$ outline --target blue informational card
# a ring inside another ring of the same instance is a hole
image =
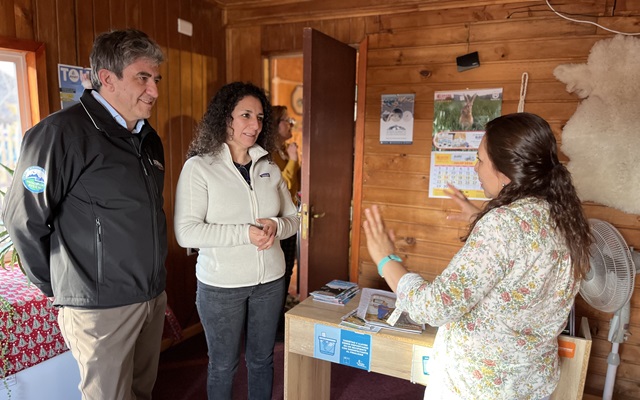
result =
[[[371,336],[368,334],[317,324],[314,327],[314,358],[316,358],[365,370],[370,371],[371,357]]]

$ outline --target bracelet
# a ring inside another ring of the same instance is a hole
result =
[[[381,259],[377,266],[377,269],[380,276],[383,277],[382,270],[384,266],[388,261],[393,260],[398,262],[402,262],[402,259],[398,256],[394,254],[391,254]]]

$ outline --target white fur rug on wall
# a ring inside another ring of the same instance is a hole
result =
[[[640,214],[640,37],[617,35],[612,38],[599,41],[592,47],[586,64],[563,64],[555,68],[554,74],[557,79],[567,85],[567,91],[583,99],[563,129],[561,149],[571,159],[567,165],[581,200],[597,202],[633,214]]]

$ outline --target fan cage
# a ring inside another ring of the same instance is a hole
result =
[[[587,303],[593,307],[603,312],[616,312],[630,299],[633,292],[635,277],[635,269],[629,249],[625,241],[615,227],[605,221],[590,218],[589,222],[594,241],[590,249],[590,263],[593,276],[582,281],[580,293]]]

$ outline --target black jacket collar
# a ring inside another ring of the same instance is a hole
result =
[[[129,137],[132,133],[117,122],[110,113],[92,94],[93,89],[86,89],[81,96],[80,103],[97,129],[105,133],[109,136]],[[149,132],[154,131],[147,119],[140,133],[142,139]]]

